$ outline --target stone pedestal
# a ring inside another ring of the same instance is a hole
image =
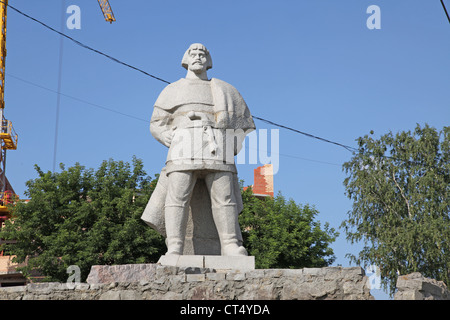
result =
[[[169,266],[182,267],[205,268],[213,269],[217,271],[224,270],[251,271],[255,269],[255,256],[230,256],[208,255],[164,255],[159,259],[158,263],[162,265]]]
[[[159,264],[128,264],[130,265],[93,266],[86,283],[32,283],[25,286],[17,286],[0,288],[0,300],[157,300],[183,300],[187,301],[198,300],[227,300],[232,301],[241,300],[245,301],[250,300],[372,300],[368,278],[361,267],[344,268],[336,267],[293,269],[259,269],[242,272],[231,270],[223,272],[206,268],[178,267],[166,266]],[[429,299],[425,292],[430,290],[421,282],[421,294],[423,299]],[[180,309],[175,309],[179,317]],[[227,257],[214,256],[220,259]],[[434,292],[438,289],[433,287]]]

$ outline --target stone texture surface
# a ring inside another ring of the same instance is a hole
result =
[[[123,282],[134,282],[139,281],[143,279],[153,280],[156,275],[156,264],[129,264],[125,265],[119,265],[107,266],[95,265],[91,267],[91,271],[87,279],[87,283],[100,283]]]
[[[112,275],[100,272],[101,268],[93,267],[88,279],[90,283],[79,283],[73,288],[64,283],[52,283],[30,284],[25,286],[0,288],[0,299],[5,300],[19,299],[28,300],[279,300],[368,300],[372,299],[364,271],[360,267],[350,268],[335,267],[296,269],[258,269],[246,272],[239,272],[235,270],[220,272],[207,268],[183,268],[164,266],[157,264],[137,265],[141,275],[118,275],[133,269],[132,265],[115,266],[116,273]],[[125,281],[115,281],[121,278]]]
[[[424,277],[419,272],[415,272],[407,275],[399,276],[396,285],[398,290],[394,296],[394,300],[450,300],[450,293],[447,287],[444,282]]]

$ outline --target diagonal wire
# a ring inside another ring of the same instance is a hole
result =
[[[440,0],[441,3],[446,15],[449,22],[450,24],[450,17],[445,5],[443,1],[444,0]]]
[[[5,73],[9,78],[13,78],[20,81],[28,84],[42,89],[65,97],[91,106],[111,112],[124,116],[137,120],[148,123],[150,121],[139,117],[124,113],[107,107],[97,104],[72,96],[52,89],[43,86],[35,83],[16,76],[9,73]]]
[[[146,75],[165,83],[170,84],[171,82],[155,76],[149,73],[131,65],[121,61],[111,56],[91,47],[86,45],[71,37],[51,27],[37,19],[32,17],[16,8],[15,8],[8,4],[8,7],[20,14],[38,23],[48,29],[72,41],[76,44],[80,46],[103,56],[113,61],[145,74]],[[342,147],[351,152],[358,150],[352,147],[348,146],[326,139],[318,137],[314,135],[297,130],[283,125],[277,124],[273,122],[259,117],[253,116],[253,118],[257,119],[276,126],[299,133],[312,138],[316,139]],[[0,0],[0,3],[4,1]]]
[[[151,74],[143,70],[133,66],[111,56],[91,47],[86,45],[59,31],[51,27],[37,19],[30,16],[10,5],[1,0],[0,2],[5,4],[11,9],[27,18],[32,20],[38,23],[48,29],[70,40],[76,44],[82,47],[105,57],[115,62],[125,66],[142,73],[148,76],[157,80],[165,83],[170,84],[170,82],[158,77]],[[282,125],[276,123],[259,117],[254,116],[252,117],[256,119],[278,127],[286,129],[306,136],[312,138],[328,143],[336,145],[344,148],[348,151],[353,153],[360,152],[361,154],[361,150],[333,141],[316,136],[299,130]],[[386,158],[402,161],[412,164],[418,164],[417,162],[413,161],[399,159],[395,157],[389,156],[381,155],[381,157]],[[440,0],[446,15],[450,23],[450,17],[443,1],[444,0]],[[106,108],[87,102],[87,103],[107,110],[116,112],[117,113],[121,113],[110,109]],[[433,166],[424,165],[425,167],[429,167],[433,168]],[[57,95],[63,95],[59,91]],[[123,114],[123,115],[130,116],[131,115]],[[80,101],[82,100],[75,98]]]
[[[316,136],[305,132],[276,123],[256,116],[251,116],[254,118],[272,125],[292,131],[306,136],[312,138],[336,145],[342,147],[351,152],[355,152],[359,149],[349,146],[336,142]]]
[[[16,12],[38,23],[48,29],[64,37],[78,45],[84,48],[103,56],[115,62],[140,72],[157,80],[170,84],[170,82],[153,75],[139,68],[133,66],[120,60],[98,50],[86,45],[79,41],[53,28],[41,21],[33,17],[32,17],[16,8],[8,4],[6,5]],[[5,2],[0,0],[0,2],[6,3]]]
[[[17,80],[27,84],[62,96],[79,102],[85,104],[104,110],[118,114],[124,116],[137,120],[147,123],[150,121],[148,120],[128,114],[94,103],[88,101],[77,97],[60,92],[30,81],[26,80],[22,78],[9,73],[5,73],[9,78],[13,78]],[[334,163],[323,161],[292,155],[280,153],[273,153],[286,157],[312,162],[336,166],[340,166],[341,164]],[[246,149],[249,149],[249,146],[246,146]]]
[[[171,82],[158,77],[138,68],[121,61],[113,57],[98,50],[88,46],[82,43],[63,33],[58,31],[37,19],[30,16],[15,8],[8,4],[7,5],[8,7],[20,14],[36,22],[50,30],[72,41],[78,45],[84,48],[94,52],[103,56],[113,61],[135,70],[140,72],[157,80],[165,83],[170,84]],[[256,119],[278,127],[298,133],[314,139],[339,146],[344,148],[350,152],[360,152],[360,150],[356,148],[346,145],[330,140],[319,137],[308,133],[273,122],[256,116],[252,117]],[[450,18],[444,3],[443,0],[440,1],[450,22]],[[391,156],[383,156],[382,157],[398,160],[405,161]],[[415,162],[405,160],[407,162],[415,164]],[[4,1],[0,0],[0,2],[5,3]],[[62,95],[59,91],[57,93]],[[117,112],[113,110],[109,111]],[[123,115],[130,116],[125,114]]]

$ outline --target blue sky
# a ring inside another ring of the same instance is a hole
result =
[[[64,33],[92,47],[168,81],[173,82],[186,75],[181,63],[182,54],[192,42],[202,42],[211,52],[214,66],[207,75],[229,82],[241,92],[253,115],[356,148],[355,139],[374,130],[376,138],[390,131],[413,130],[417,123],[430,125],[438,129],[449,125],[450,115],[449,95],[450,73],[450,26],[439,1],[395,0],[319,0],[311,1],[289,0],[274,1],[258,0],[188,2],[179,0],[159,1],[132,0],[128,1],[110,0],[117,21],[110,25],[104,20],[96,0],[12,0],[11,5],[59,30],[63,19],[70,18],[65,9],[71,4],[81,8],[81,30],[62,28]],[[63,45],[60,111],[56,160],[69,166],[77,162],[89,168],[97,168],[105,159],[131,161],[133,154],[143,160],[148,175],[158,174],[165,161],[166,149],[151,136],[148,125],[154,103],[165,84],[64,40]],[[53,169],[57,95],[58,83],[60,36],[9,9],[8,14],[5,107],[6,118],[12,121],[19,136],[19,148],[7,154],[7,176],[18,194],[23,197],[26,181],[37,177],[33,167],[35,163],[45,171]],[[274,178],[276,191],[298,203],[314,205],[320,213],[317,219],[338,229],[353,204],[344,195],[342,164],[351,159],[351,153],[340,147],[279,129],[279,169]],[[361,246],[349,246],[341,229],[341,236],[333,245],[337,259],[334,265],[349,266],[345,253],[356,253]],[[381,30],[369,30],[366,25],[369,5],[378,5],[381,10]],[[253,171],[258,165],[238,165],[239,175],[248,184],[253,184]],[[277,129],[255,119],[257,129]],[[125,116],[96,107],[93,103],[140,119]],[[91,103],[84,103],[66,95]]]

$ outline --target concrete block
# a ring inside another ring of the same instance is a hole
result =
[[[216,256],[210,255],[212,256],[204,256],[205,260],[204,259],[205,268],[212,268],[218,270],[236,270],[244,272],[244,271],[255,270],[255,256]]]
[[[162,255],[158,261],[158,264],[160,264],[164,266],[177,266],[178,260],[180,256],[178,255]]]
[[[218,281],[225,280],[226,274],[224,273],[206,273],[206,280]]]
[[[221,270],[228,270],[249,271],[255,269],[255,257],[251,256],[230,256],[208,255],[164,255],[159,259],[158,263],[165,266],[173,266],[181,268],[199,268]]]
[[[186,274],[186,281],[189,282],[194,282],[205,281],[206,277],[205,278],[205,274]]]
[[[165,255],[161,256],[158,262],[159,264],[167,266],[183,267],[202,268],[204,267],[204,257],[199,255]]]

